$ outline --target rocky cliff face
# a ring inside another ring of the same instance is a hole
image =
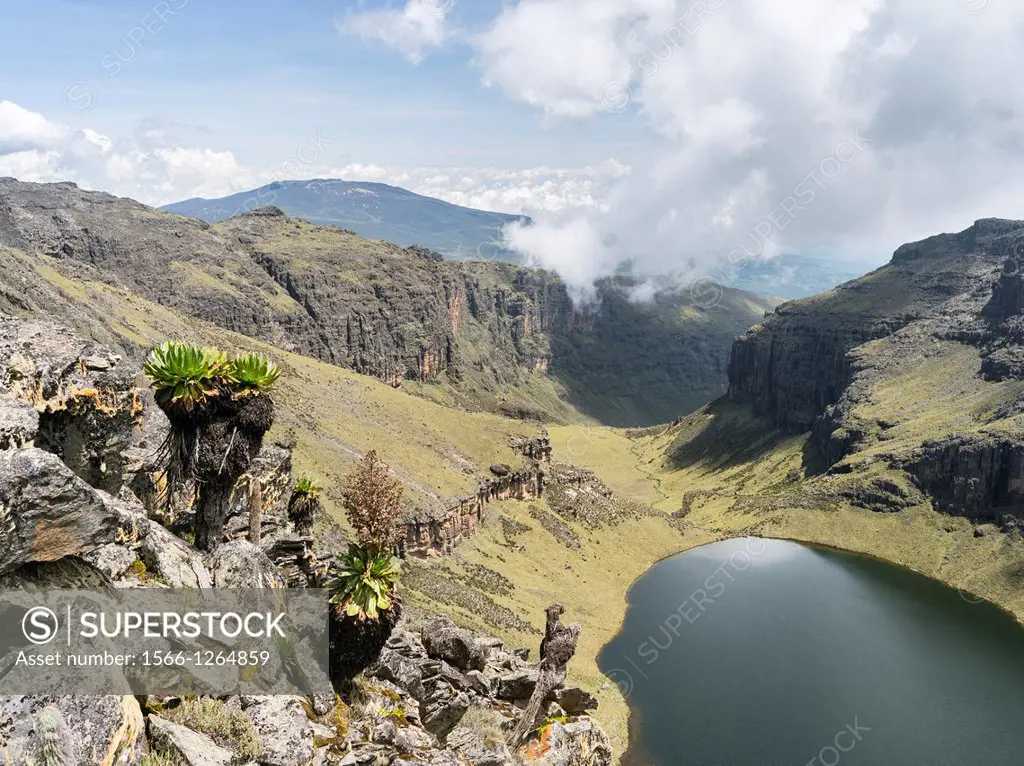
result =
[[[0,181],[0,244],[95,266],[141,295],[229,329],[386,379],[433,379],[456,365],[458,338],[467,320],[481,322],[495,347],[507,351],[514,362],[533,368],[538,360],[517,352],[516,343],[536,333],[564,328],[571,321],[572,305],[562,284],[551,276],[513,267],[451,263],[420,247],[408,248],[367,240],[335,227],[319,227],[287,217],[277,208],[263,208],[216,227],[197,221],[161,213],[129,200],[79,190],[72,184],[23,184],[7,179]]]
[[[151,209],[133,201],[79,189],[72,184],[29,184],[0,178],[0,245],[31,257],[41,254],[57,260],[46,265],[57,281],[85,277],[114,284],[151,301],[218,326],[400,385],[405,380],[441,385],[456,404],[528,418],[565,419],[577,416],[574,408],[618,424],[657,422],[694,408],[719,393],[724,385],[724,362],[731,337],[755,321],[763,307],[754,297],[728,290],[712,324],[687,319],[681,296],[643,308],[631,303],[622,287],[608,283],[599,310],[576,310],[560,280],[550,273],[501,263],[445,261],[428,250],[365,239],[347,231],[288,218],[277,208],[262,208],[214,226]],[[18,282],[0,277],[0,301],[25,304]],[[48,308],[70,322],[75,308],[56,304]],[[635,377],[636,385],[621,385],[623,372]]]
[[[432,516],[417,516],[404,523],[404,532],[399,542],[399,549],[402,556],[449,556],[463,539],[474,534],[483,521],[486,508],[492,502],[513,499],[523,501],[535,501],[541,496],[545,485],[545,471],[539,463],[535,463],[526,468],[484,481],[476,493],[459,501],[454,507]]]
[[[784,304],[761,324],[736,341],[730,366],[730,399],[748,402],[778,428],[793,433],[812,431],[812,441],[825,466],[844,473],[879,457],[894,468],[906,471],[942,510],[991,522],[1022,506],[1024,431],[1020,417],[1020,381],[1024,379],[1024,302],[1019,260],[1024,252],[1024,222],[987,219],[958,234],[941,235],[900,247],[887,266],[818,297]]]
[[[931,495],[936,505],[946,511],[985,521],[1000,520],[1004,514],[1019,513],[1024,506],[1024,443],[1016,439],[954,435],[938,440],[926,442],[917,454],[905,461],[905,467]]]
[[[451,263],[420,247],[406,248],[365,239],[335,227],[319,227],[289,218],[275,208],[260,209],[216,227],[156,211],[131,201],[77,189],[73,184],[37,185],[0,180],[0,245],[88,265],[146,298],[229,329],[399,384],[404,379],[433,381],[446,374],[458,380],[473,356],[491,356],[493,369],[507,377],[548,367],[549,357],[543,344],[530,342],[535,335],[570,328],[577,320],[563,284],[549,274],[498,264]],[[469,343],[479,347],[467,353]]]
[[[979,310],[978,297],[991,295],[992,281],[1006,254],[1006,222],[981,222],[959,235],[944,235],[901,247],[887,266],[814,298],[782,304],[760,324],[735,341],[729,368],[729,397],[752,402],[757,411],[785,430],[796,432],[810,429],[826,407],[835,404],[852,381],[853,369],[849,352],[867,342],[890,335],[902,328],[953,312],[975,316]]]

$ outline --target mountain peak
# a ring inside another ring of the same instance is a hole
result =
[[[510,223],[530,220],[523,216],[468,208],[378,182],[319,178],[313,179],[275,181],[260,188],[217,199],[191,199],[165,206],[161,210],[216,223],[240,215],[249,215],[255,205],[280,211],[272,215],[285,215],[324,225],[336,226],[370,238],[392,241],[404,247],[419,245],[453,260],[494,260],[519,262],[518,256],[503,246],[502,229]]]

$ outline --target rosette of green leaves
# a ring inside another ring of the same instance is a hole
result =
[[[333,577],[326,585],[332,594],[331,601],[345,615],[363,620],[377,620],[381,612],[389,610],[394,605],[396,587],[401,573],[400,561],[387,551],[375,551],[352,543],[346,553],[337,553],[333,568]]]
[[[230,366],[229,374],[233,389],[240,393],[268,393],[274,389],[280,375],[280,369],[264,353],[250,352],[235,358]]]
[[[151,379],[157,401],[163,407],[172,407],[190,411],[210,398],[220,393],[231,364],[225,354],[216,348],[199,346],[183,342],[171,341],[163,344],[151,352],[144,366],[144,373]]]

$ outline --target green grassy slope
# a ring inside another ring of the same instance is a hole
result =
[[[407,488],[407,499],[414,508],[441,509],[477,489],[477,478],[496,462],[520,465],[522,459],[507,446],[510,435],[536,436],[538,426],[486,413],[469,413],[428,402],[366,376],[280,349],[181,314],[102,281],[97,274],[71,279],[63,274],[58,260],[0,249],[0,310],[59,321],[138,360],[151,347],[169,338],[184,338],[234,349],[255,349],[269,354],[284,370],[277,398],[279,416],[269,438],[294,438],[296,470],[320,477],[328,510],[340,513],[340,488],[351,467],[368,449],[375,449],[400,475]]]

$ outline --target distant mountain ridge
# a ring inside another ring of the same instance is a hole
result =
[[[564,283],[551,272],[487,260],[454,262],[420,246],[406,247],[292,217],[270,205],[213,225],[103,193],[80,190],[72,183],[36,184],[0,178],[0,310],[26,307],[26,267],[79,295],[78,281],[102,278],[148,302],[293,352],[382,379],[440,403],[550,422],[589,418],[620,426],[651,425],[687,413],[725,392],[727,355],[733,339],[759,320],[776,301],[726,287],[713,309],[694,305],[688,291],[667,293],[643,304],[629,301],[629,284],[609,279],[599,285],[602,301],[593,311],[575,308]],[[48,306],[54,302],[49,292],[41,289],[33,305]],[[70,308],[74,325],[88,321],[75,306]]]
[[[452,260],[496,260],[518,263],[520,257],[501,246],[501,231],[504,226],[517,221],[530,222],[529,217],[468,208],[382,183],[347,181],[335,179],[315,179],[300,181],[277,181],[259,188],[216,199],[194,198],[163,206],[161,210],[215,223],[273,204],[288,214],[317,224],[338,226],[368,238],[386,240],[405,246],[420,245],[436,251]]]
[[[734,275],[729,272],[714,268],[710,272],[711,276],[720,278],[722,284],[739,289],[788,298],[803,298],[821,293],[861,276],[867,267],[863,264],[841,259],[783,253],[775,257],[748,263]]]
[[[533,223],[529,217],[468,208],[383,183],[320,179],[300,181],[279,181],[248,191],[216,199],[193,198],[163,206],[161,210],[217,224],[261,207],[276,206],[291,216],[318,224],[338,226],[367,238],[385,240],[404,246],[420,245],[437,252],[449,260],[484,260],[523,264],[523,256],[502,246],[502,228],[513,222]],[[788,298],[806,297],[830,289],[863,273],[863,266],[831,257],[783,254],[773,258],[750,262],[738,269],[711,264],[707,274],[729,288]]]

